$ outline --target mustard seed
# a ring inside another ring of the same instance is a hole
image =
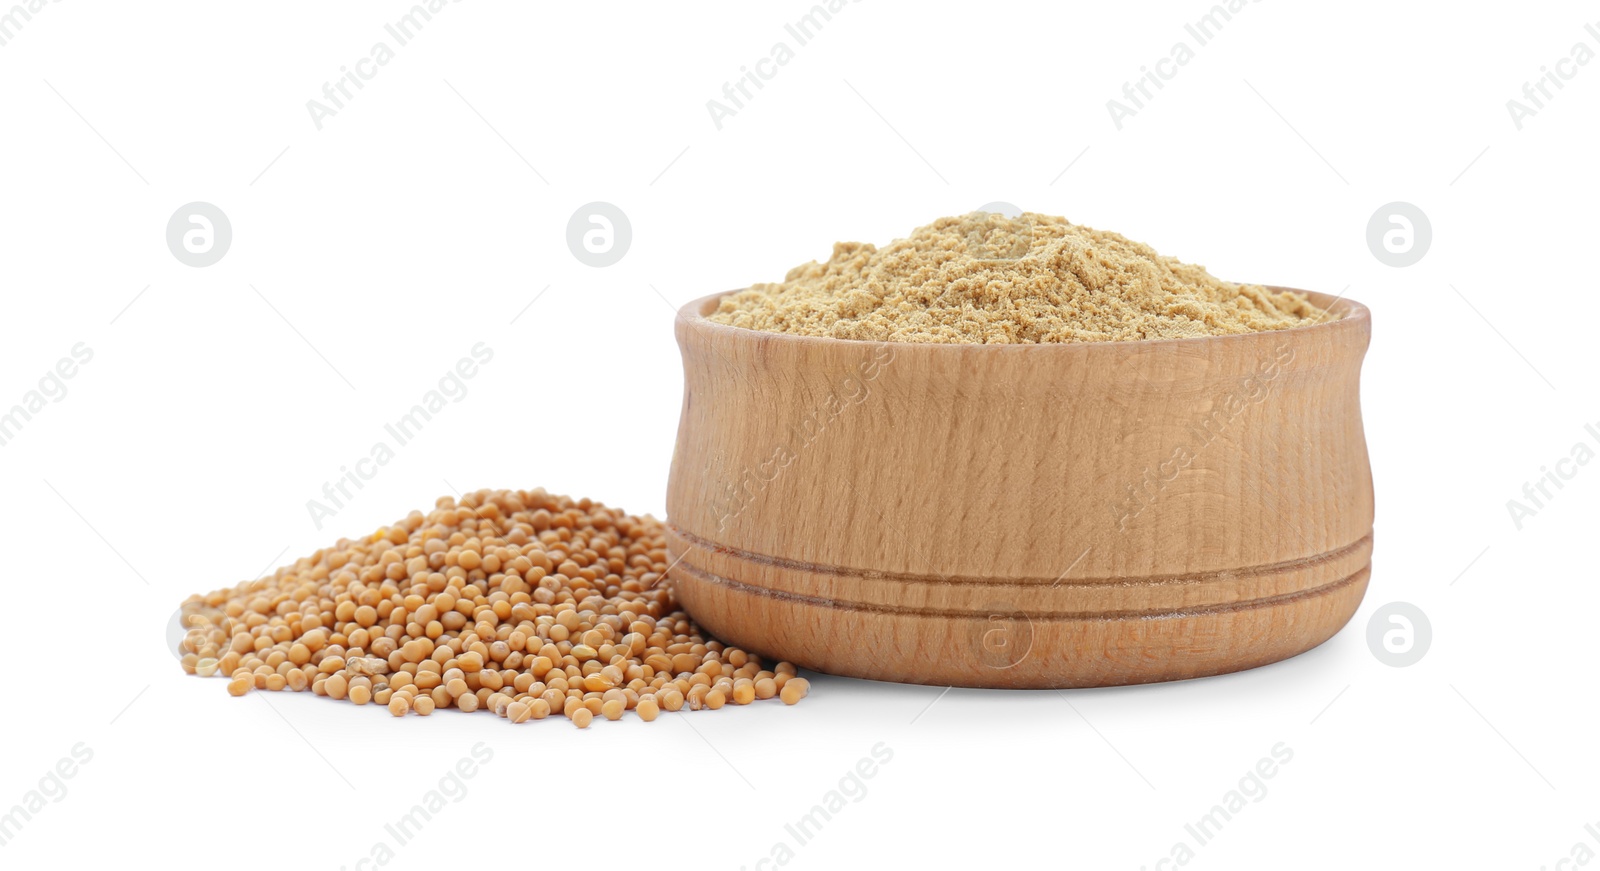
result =
[[[367,537],[345,539],[256,580],[186,600],[179,615],[186,630],[177,653],[185,673],[228,677],[228,692],[301,690],[358,704],[377,703],[395,716],[426,715],[441,707],[491,711],[516,723],[562,713],[584,728],[598,716],[616,720],[632,709],[648,722],[665,710],[716,708],[780,696],[786,703],[804,696],[808,686],[790,663],[771,663],[710,638],[678,608],[666,570],[669,563],[663,524],[591,502],[536,491],[485,490],[438,500],[431,513],[415,512]]]
[[[809,683],[806,679],[797,677],[786,681],[779,696],[785,705],[794,705],[808,694],[809,688]]]

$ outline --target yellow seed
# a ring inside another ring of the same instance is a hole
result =
[[[803,678],[794,677],[784,683],[780,696],[785,705],[794,705],[808,694],[809,686],[809,681]]]
[[[416,512],[355,542],[343,541],[247,584],[191,598],[182,605],[181,667],[190,674],[229,676],[229,692],[294,690],[385,707],[396,717],[453,706],[464,711],[488,710],[519,723],[563,712],[576,721],[623,717],[632,709],[648,722],[666,711],[748,704],[754,699],[805,695],[792,663],[768,662],[706,636],[675,604],[670,586],[657,584],[670,562],[661,522],[539,491],[484,490],[439,500],[430,512]]]
[[[571,713],[571,718],[575,726],[581,729],[587,728],[590,724],[594,715],[586,708],[580,706]]]

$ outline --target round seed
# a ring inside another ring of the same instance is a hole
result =
[[[809,681],[803,678],[794,677],[784,683],[780,696],[785,705],[793,705],[806,696],[809,690]]]
[[[440,499],[430,513],[417,512],[358,541],[344,541],[283,567],[264,579],[185,601],[180,665],[190,674],[228,676],[228,692],[303,690],[360,704],[378,703],[396,716],[427,715],[439,707],[492,711],[517,723],[562,712],[576,722],[619,718],[632,709],[648,722],[665,710],[716,708],[777,697],[791,703],[809,690],[791,663],[770,663],[707,637],[677,606],[664,570],[669,563],[663,524],[593,503],[534,491],[483,491]]]

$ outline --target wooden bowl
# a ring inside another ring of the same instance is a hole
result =
[[[668,492],[670,576],[686,610],[718,638],[754,652],[832,674],[912,683],[991,687],[1083,687],[1173,680],[1238,671],[1297,655],[1329,639],[1354,613],[1368,584],[1374,497],[1359,405],[1359,368],[1370,338],[1370,311],[1356,302],[1310,293],[1338,319],[1289,330],[1192,339],[1041,345],[884,344],[757,332],[707,322],[721,294],[692,302],[677,313],[676,332],[685,366],[685,391]]]

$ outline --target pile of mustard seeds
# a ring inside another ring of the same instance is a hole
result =
[[[1309,325],[1329,317],[1301,294],[1221,281],[1199,266],[1183,263],[1120,235],[1072,224],[1063,218],[1027,213],[1014,218],[995,213],[978,212],[938,220],[880,249],[867,243],[837,243],[827,263],[811,262],[791,270],[781,284],[760,284],[723,298],[708,320],[745,329],[800,335],[884,342],[1002,344],[1122,341],[1228,335]]]
[[[759,657],[710,639],[678,608],[671,591],[663,524],[591,502],[533,491],[483,491],[440,500],[427,516],[418,511],[360,541],[343,540],[258,580],[188,599],[181,608],[181,664],[187,673],[228,678],[227,691],[238,697],[254,691],[306,691],[360,705],[384,706],[393,716],[428,715],[441,708],[491,712],[515,722],[563,715],[581,729],[598,717],[616,721],[629,712],[648,722],[664,711],[715,709],[775,697],[792,706],[807,694],[810,684],[787,661],[765,667]]]

